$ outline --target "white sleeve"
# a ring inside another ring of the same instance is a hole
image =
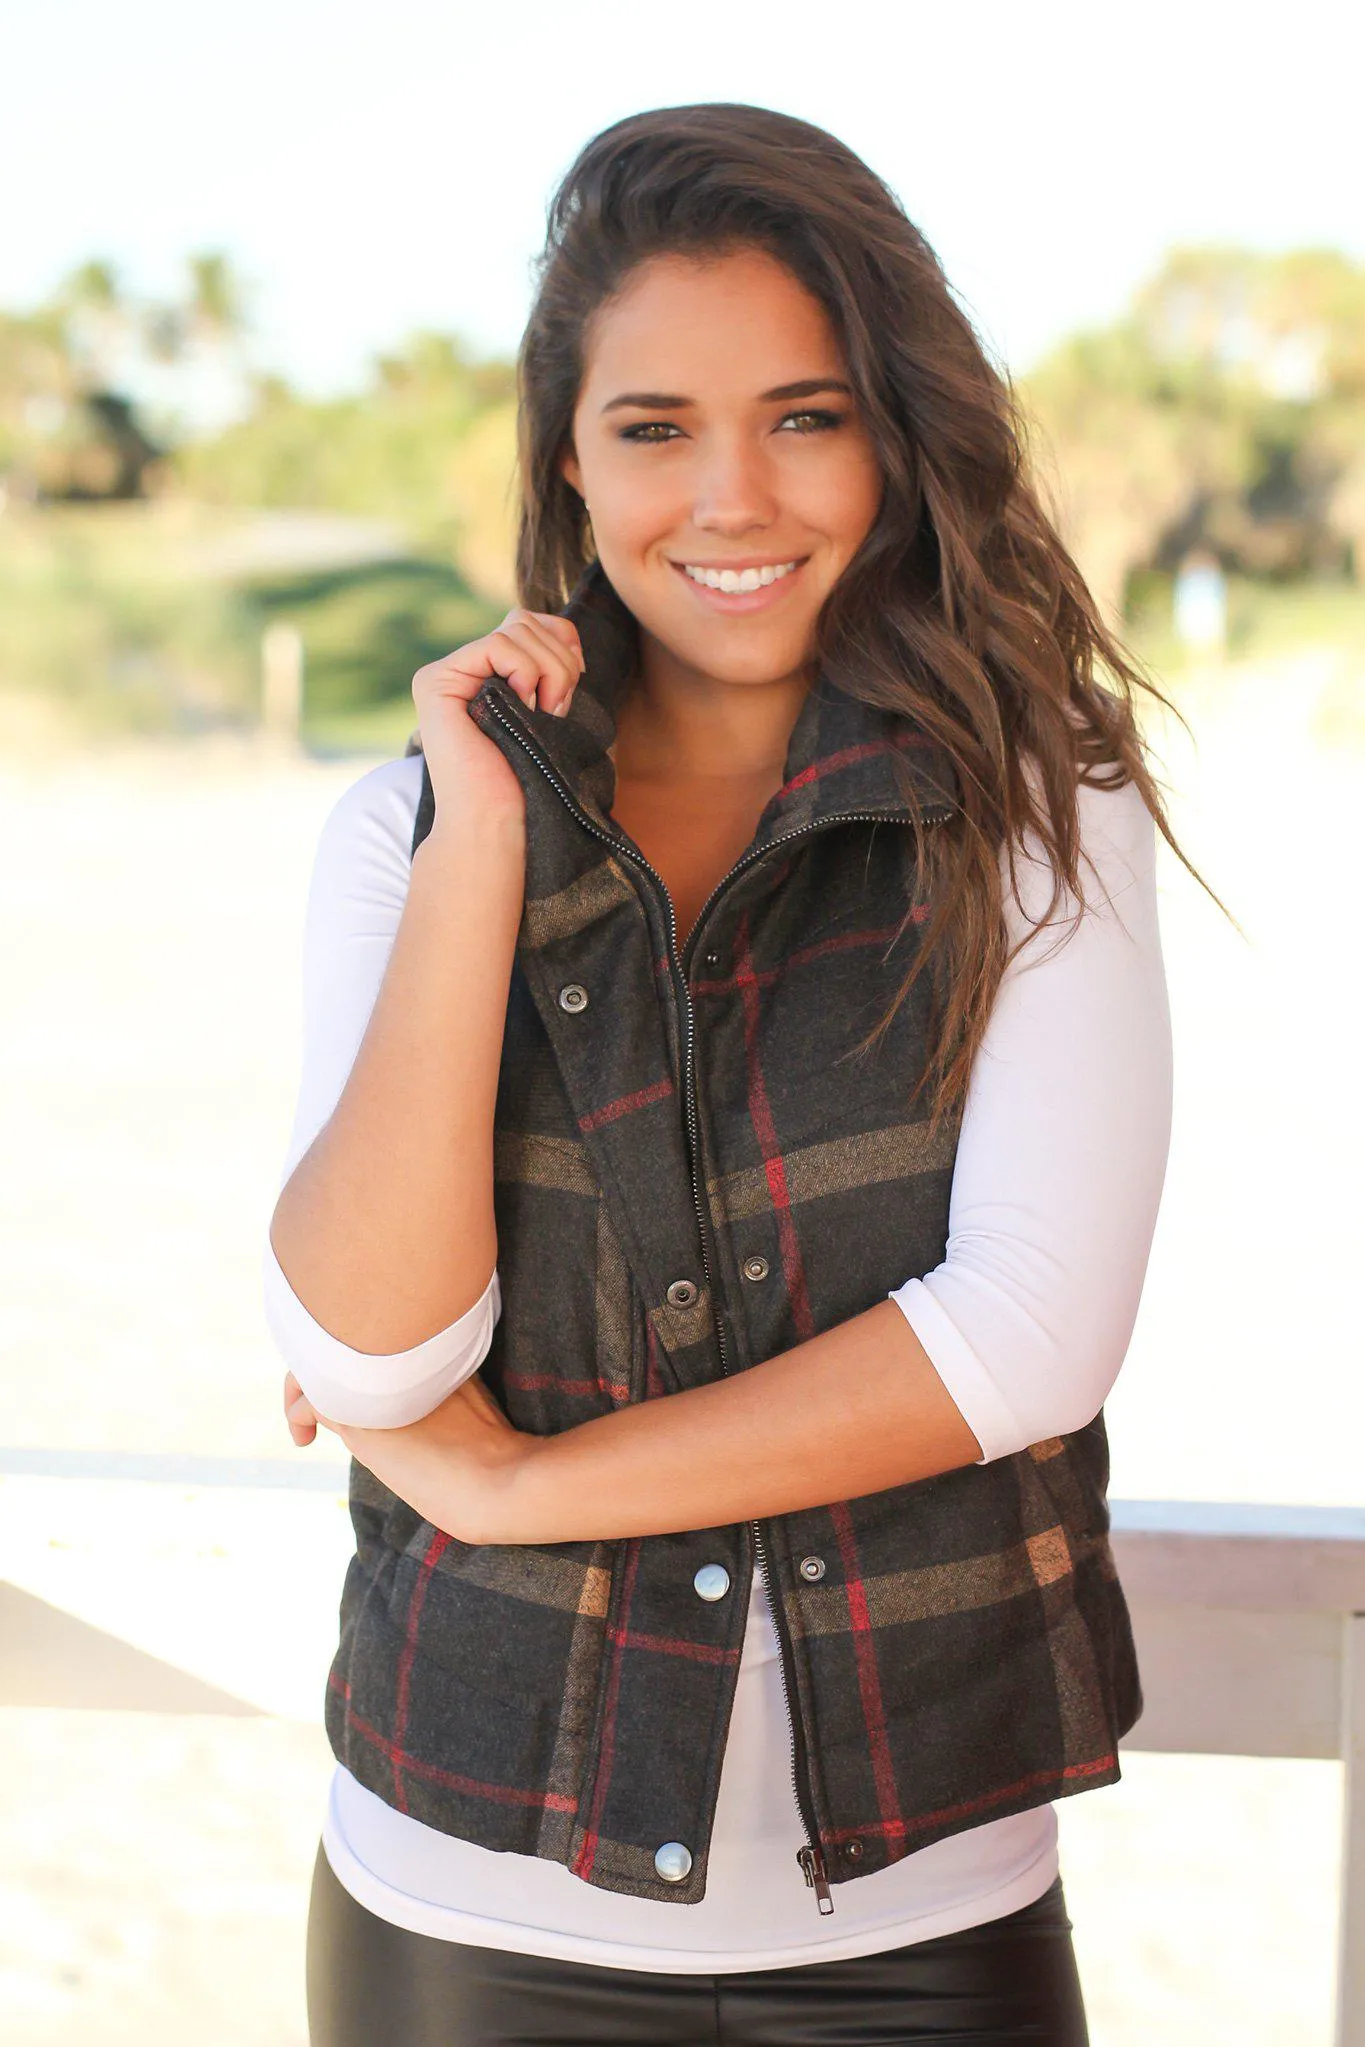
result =
[[[1111,1390],[1131,1340],[1164,1182],[1172,1119],[1173,1071],[1171,1025],[1157,914],[1154,821],[1133,784],[1114,791],[1083,784],[1078,787],[1085,913],[1070,892],[1006,970],[970,1073],[950,1194],[945,1261],[892,1292],[982,1448],[982,1464],[1090,1422]],[[1039,843],[1031,833],[1015,856],[1021,909],[1011,890],[1004,850],[1005,910],[1012,946],[1046,910],[1053,882]]]
[[[375,768],[344,792],[325,821],[316,852],[305,914],[303,940],[303,1048],[296,1110],[281,1186],[332,1114],[355,1060],[385,971],[409,885],[411,836],[421,788],[422,760],[413,755]],[[266,1321],[279,1351],[317,1411],[348,1425],[379,1428],[403,1426],[424,1416],[478,1369],[487,1352],[502,1302],[496,1270],[479,1300],[451,1325],[408,1351],[383,1356],[356,1351],[323,1329],[295,1294],[266,1234],[262,1272]]]

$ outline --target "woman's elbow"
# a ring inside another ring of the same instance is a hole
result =
[[[1126,1353],[1127,1345],[1098,1338],[1061,1351],[1052,1370],[1038,1380],[1038,1396],[1027,1416],[1031,1429],[1029,1443],[1074,1433],[1094,1423],[1111,1393]]]

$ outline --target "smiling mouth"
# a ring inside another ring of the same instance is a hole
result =
[[[799,569],[806,557],[779,562],[747,566],[741,569],[727,567],[721,568],[684,562],[672,564],[699,586],[726,594],[747,594],[768,586]]]

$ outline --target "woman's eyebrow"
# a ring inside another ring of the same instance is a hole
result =
[[[760,394],[760,402],[775,402],[808,398],[823,393],[839,393],[852,396],[851,386],[845,381],[827,378],[803,380],[777,387]],[[677,410],[693,406],[697,402],[683,395],[655,392],[634,392],[621,394],[606,402],[601,409],[603,414],[622,407],[657,410]]]

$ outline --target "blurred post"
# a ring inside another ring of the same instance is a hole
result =
[[[1186,555],[1176,575],[1173,596],[1174,625],[1182,644],[1192,653],[1221,661],[1226,651],[1227,621],[1226,582],[1221,564],[1207,548],[1195,548]]]
[[[296,627],[283,621],[275,621],[264,630],[261,645],[261,726],[263,739],[273,750],[296,751],[301,743],[305,659],[302,636]]]
[[[1338,1973],[1334,2041],[1336,2047],[1353,2047],[1365,2037],[1365,1802],[1359,1794],[1365,1771],[1365,1618],[1354,1612],[1344,1617],[1341,1739],[1340,1751],[1345,1767],[1342,1846],[1338,1927]]]

